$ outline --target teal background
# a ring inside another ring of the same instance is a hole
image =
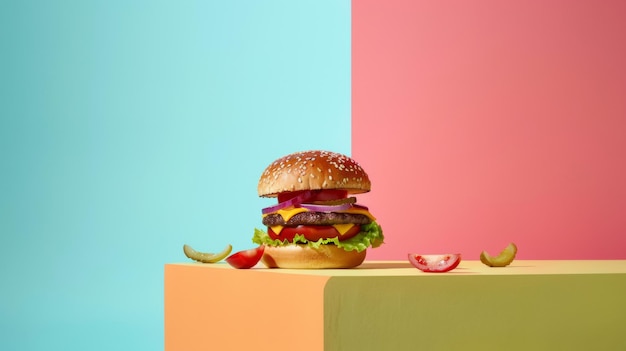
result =
[[[42,1],[2,1],[0,5],[0,278],[0,350],[113,350],[156,350],[163,348],[163,265],[169,262],[185,262],[182,246],[185,242],[202,251],[219,251],[230,242],[236,250],[249,248],[254,227],[260,225],[260,209],[274,202],[256,197],[256,183],[264,167],[279,156],[298,150],[321,148],[350,154],[350,1]]]

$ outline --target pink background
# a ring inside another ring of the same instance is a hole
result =
[[[368,205],[385,230],[386,245],[369,252],[368,259],[405,259],[407,252],[433,253],[460,252],[465,259],[477,259],[483,249],[495,254],[511,241],[519,246],[519,259],[626,259],[626,1],[472,1],[359,0],[352,3],[352,134],[352,155],[365,167],[373,181],[373,190],[358,200]]]

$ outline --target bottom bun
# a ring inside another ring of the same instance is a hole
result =
[[[339,248],[335,245],[322,245],[317,249],[306,245],[296,244],[284,246],[266,246],[261,261],[269,268],[313,269],[340,268],[352,268],[360,265],[364,260],[366,256],[366,250],[359,252],[355,250],[349,251]]]

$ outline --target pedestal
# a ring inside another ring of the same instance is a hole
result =
[[[457,350],[461,349],[554,350],[606,349],[611,350],[626,350],[626,261],[529,261],[515,260],[511,266],[500,268],[488,268],[477,261],[463,261],[457,269],[447,273],[423,273],[406,262],[365,262],[360,268],[343,270],[303,270],[269,269],[258,266],[249,270],[236,270],[225,264],[165,264],[165,347],[167,351],[190,350],[265,350],[277,351],[312,350]]]

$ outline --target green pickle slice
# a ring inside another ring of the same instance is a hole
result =
[[[480,261],[484,264],[491,267],[504,267],[512,263],[515,258],[517,251],[517,247],[514,243],[510,243],[509,245],[496,256],[491,256],[485,251],[482,252],[480,256]]]
[[[220,261],[227,257],[231,253],[232,249],[232,245],[228,244],[221,252],[215,253],[210,253],[200,252],[195,250],[189,245],[185,244],[183,247],[183,251],[187,257],[193,260],[204,263],[215,263]]]

